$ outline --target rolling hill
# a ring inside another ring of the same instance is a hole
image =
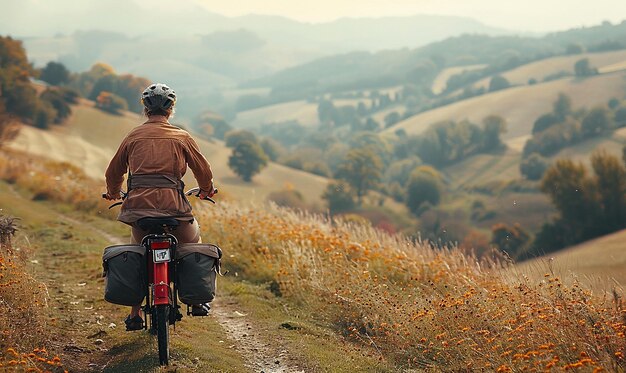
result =
[[[569,248],[518,264],[516,270],[523,273],[534,274],[538,277],[543,277],[544,273],[548,273],[552,270],[558,276],[570,281],[577,279],[586,285],[600,291],[609,290],[615,288],[622,289],[626,284],[626,273],[623,269],[626,265],[626,251],[623,246],[626,241],[626,230],[622,230],[593,240],[585,242]]]
[[[85,101],[73,107],[73,113],[66,124],[44,131],[24,125],[19,135],[9,146],[19,150],[61,161],[66,161],[81,167],[89,176],[103,180],[103,174],[109,161],[123,138],[133,127],[144,121],[140,116],[129,113],[119,116],[108,114],[94,108],[91,102]],[[200,148],[211,164],[215,175],[216,184],[221,188],[225,195],[241,200],[264,201],[269,193],[291,187],[301,192],[307,203],[322,205],[320,198],[328,179],[272,163],[249,183],[242,182],[227,166],[230,149],[226,148],[222,142],[213,142],[197,139]],[[191,188],[195,183],[190,171],[186,176],[186,182]]]
[[[383,131],[383,133],[393,133],[401,128],[413,136],[422,133],[432,124],[440,121],[453,120],[458,121],[466,119],[479,124],[487,115],[500,115],[508,121],[508,130],[503,137],[506,141],[514,141],[520,137],[529,135],[532,130],[533,123],[542,114],[551,111],[553,103],[561,92],[571,97],[574,108],[589,107],[607,103],[609,99],[623,97],[626,89],[626,72],[615,72],[595,76],[583,79],[575,78],[567,78],[539,84],[514,87],[486,94],[461,101],[412,116]]]
[[[530,63],[500,74],[505,78],[513,85],[526,85],[530,79],[534,79],[540,83],[545,77],[563,72],[574,75],[574,66],[577,61],[588,58],[591,66],[599,69],[599,73],[615,72],[626,68],[626,51],[624,50],[599,53],[587,53],[574,55],[554,57],[543,60]],[[478,88],[482,87],[488,90],[490,78],[486,78],[479,81],[472,86]]]
[[[317,103],[309,103],[303,100],[299,101],[294,101],[272,105],[250,110],[243,111],[238,113],[236,118],[231,124],[236,128],[248,129],[258,127],[264,124],[284,122],[296,120],[301,124],[307,126],[318,124]]]

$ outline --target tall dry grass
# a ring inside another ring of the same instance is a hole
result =
[[[47,160],[43,158],[30,155],[21,152],[8,150],[0,150],[0,179],[24,189],[32,193],[32,199],[42,201],[47,200],[69,204],[81,211],[93,212],[97,211],[104,216],[112,218],[116,215],[116,211],[111,211],[107,209],[108,202],[101,200],[99,196],[103,188],[103,183],[87,177],[83,171],[70,163]]]
[[[0,370],[14,371],[55,372],[64,372],[63,365],[59,356],[51,356],[44,346],[50,342],[49,322],[54,321],[50,319],[47,302],[49,298],[45,284],[36,280],[30,275],[26,265],[26,259],[29,255],[26,249],[13,250],[11,239],[16,229],[15,219],[5,216],[0,216],[0,310]]]
[[[414,243],[400,236],[387,235],[369,227],[299,213],[276,207],[248,208],[224,202],[216,207],[197,207],[197,213],[205,238],[220,245],[225,251],[225,267],[251,281],[278,284],[280,294],[310,310],[312,317],[332,325],[349,340],[369,345],[369,352],[403,367],[450,371],[478,370],[493,371],[570,369],[579,368],[595,371],[625,369],[624,356],[626,352],[624,301],[618,296],[596,295],[579,284],[567,285],[560,279],[548,273],[542,281],[533,281],[521,275],[507,279],[496,263],[482,264],[454,249],[433,249],[426,243]]]

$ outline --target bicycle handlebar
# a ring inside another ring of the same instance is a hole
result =
[[[199,198],[200,188],[196,187],[191,189],[184,193],[187,197],[193,194],[197,197]],[[122,190],[121,192],[120,190],[120,197],[121,197],[123,201],[127,196],[128,193]],[[213,199],[209,197],[206,197],[201,200],[206,200],[214,204],[217,203]],[[124,202],[117,202],[108,207],[110,208],[109,209],[122,204]],[[101,197],[106,200],[107,195],[106,193],[102,193]],[[213,194],[217,194],[219,189],[215,188]]]
[[[189,196],[193,194],[198,197],[199,197],[200,189],[199,187],[196,187],[191,189],[186,192],[185,193],[186,196]],[[202,199],[205,200],[207,200],[214,204],[216,203],[213,199],[209,197],[206,197]],[[216,188],[215,187],[213,195],[218,193],[218,189]]]

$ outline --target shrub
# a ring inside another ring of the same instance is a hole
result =
[[[526,179],[531,180],[540,180],[545,172],[549,166],[549,163],[546,158],[543,157],[537,153],[532,153],[531,155],[523,159],[520,165],[520,172]]]
[[[115,114],[120,114],[124,110],[128,110],[128,106],[127,102],[123,98],[112,93],[106,91],[102,91],[96,98],[96,107],[108,112]]]

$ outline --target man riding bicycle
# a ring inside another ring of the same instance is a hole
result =
[[[147,217],[158,218],[169,217],[176,218],[180,224],[171,232],[177,239],[179,243],[196,243],[201,242],[199,227],[191,211],[191,206],[184,193],[182,178],[189,167],[192,171],[200,189],[198,196],[203,199],[212,197],[216,192],[213,182],[213,176],[210,165],[189,133],[170,124],[168,120],[173,114],[176,101],[176,93],[165,84],[158,83],[151,85],[144,90],[141,96],[147,121],[134,129],[125,137],[116,153],[110,162],[105,174],[107,191],[104,197],[109,200],[120,200],[124,175],[128,172],[127,191],[117,220],[131,225],[131,243],[138,244],[148,232],[137,226],[137,221]],[[127,330],[138,330],[143,328],[143,320],[140,315],[141,303],[132,307],[130,315],[125,320]],[[194,315],[208,313],[209,305],[193,305]]]

